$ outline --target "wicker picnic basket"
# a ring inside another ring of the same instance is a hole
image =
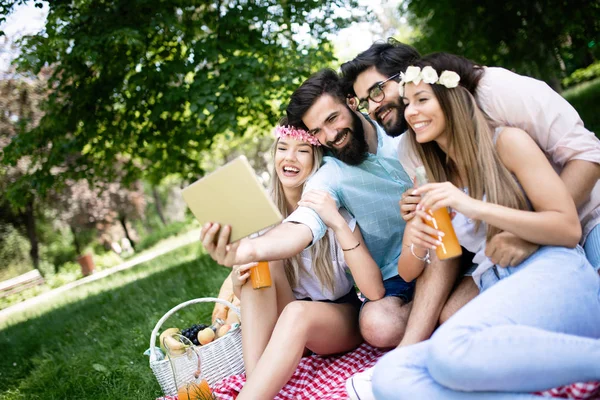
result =
[[[177,395],[177,384],[187,383],[193,381],[198,382],[204,378],[211,386],[226,377],[244,372],[244,368],[242,352],[241,327],[232,332],[205,345],[192,347],[180,356],[171,357],[170,362],[168,359],[158,360],[155,351],[158,332],[164,322],[172,315],[179,310],[190,305],[199,303],[212,302],[223,304],[235,312],[241,320],[240,310],[229,302],[216,298],[199,298],[182,303],[168,311],[157,323],[152,332],[150,340],[150,366],[160,385],[165,395],[172,396]],[[197,379],[194,375],[198,368],[200,362],[201,376]]]

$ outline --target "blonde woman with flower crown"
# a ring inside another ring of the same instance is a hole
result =
[[[240,298],[243,324],[242,343],[247,380],[237,399],[273,399],[292,375],[304,353],[310,351],[320,355],[335,354],[352,350],[363,341],[358,328],[358,314],[361,304],[354,287],[354,281],[365,297],[374,300],[382,298],[384,294],[381,272],[369,254],[355,220],[346,210],[338,208],[328,193],[315,191],[302,194],[304,183],[319,168],[322,158],[322,150],[317,139],[302,130],[280,125],[276,129],[277,139],[273,148],[272,189],[273,199],[284,216],[291,214],[299,205],[314,208],[329,228],[328,234],[313,246],[291,259],[269,263],[273,283],[271,287],[254,291],[249,281],[249,270],[255,263],[233,267],[232,278],[235,295]]]
[[[378,361],[373,374],[373,391],[377,399],[538,399],[531,393],[570,383],[600,380],[600,278],[588,262],[579,243],[581,228],[574,203],[565,186],[540,149],[527,133],[517,128],[501,127],[493,130],[468,90],[459,84],[461,77],[450,69],[443,57],[428,57],[417,62],[402,73],[401,97],[406,106],[405,115],[411,145],[422,160],[431,183],[415,189],[414,194],[422,196],[414,219],[404,233],[411,238],[416,256],[404,251],[398,266],[399,273],[405,280],[414,279],[427,265],[422,261],[438,244],[438,232],[422,223],[430,215],[424,211],[450,207],[454,215],[452,222],[461,245],[475,254],[474,263],[479,264],[472,275],[481,293],[442,325],[428,341],[394,350]],[[503,231],[508,231],[528,241],[542,245],[539,250],[515,267],[503,268],[493,264],[485,255],[486,240]]]

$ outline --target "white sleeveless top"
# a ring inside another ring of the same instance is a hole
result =
[[[296,299],[300,299],[309,298],[315,301],[324,300],[337,300],[350,292],[354,285],[354,281],[350,273],[349,268],[345,262],[343,252],[332,230],[328,229],[327,233],[330,240],[330,251],[333,268],[334,284],[334,288],[333,292],[322,286],[319,280],[313,270],[313,263],[310,248],[303,250],[300,254],[301,261],[297,287],[291,289]],[[345,208],[340,208],[339,211],[346,221],[353,232],[356,227],[356,221]]]
[[[489,269],[493,267],[494,263],[485,255],[486,243],[486,238],[487,224],[481,222],[478,229],[476,231],[476,221],[466,217],[464,214],[453,211],[455,214],[452,219],[452,223],[460,245],[469,251],[475,254],[473,261],[478,266],[472,274],[472,277],[477,285],[479,286],[481,275]],[[468,195],[468,190],[463,187],[463,191]],[[483,200],[485,202],[485,194]]]

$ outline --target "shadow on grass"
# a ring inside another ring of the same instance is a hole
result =
[[[162,393],[149,367],[148,358],[142,354],[148,348],[151,331],[158,320],[171,308],[180,303],[194,298],[216,296],[221,283],[230,270],[218,266],[205,255],[190,261],[186,261],[159,272],[111,290],[92,295],[82,300],[55,309],[35,318],[6,328],[0,332],[0,399],[153,399]],[[193,323],[209,322],[213,304],[206,303],[188,307],[169,319],[163,328],[174,327],[183,328]],[[167,259],[169,254],[155,260]],[[126,271],[115,276],[125,276]],[[134,269],[145,268],[143,264]]]

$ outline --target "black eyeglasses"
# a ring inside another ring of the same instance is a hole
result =
[[[383,90],[383,87],[387,82],[396,78],[401,74],[399,72],[383,81],[377,83],[371,87],[368,91],[367,97],[359,102],[359,108],[365,111],[367,111],[369,107],[369,99],[377,103],[382,102],[385,98],[385,94]]]

